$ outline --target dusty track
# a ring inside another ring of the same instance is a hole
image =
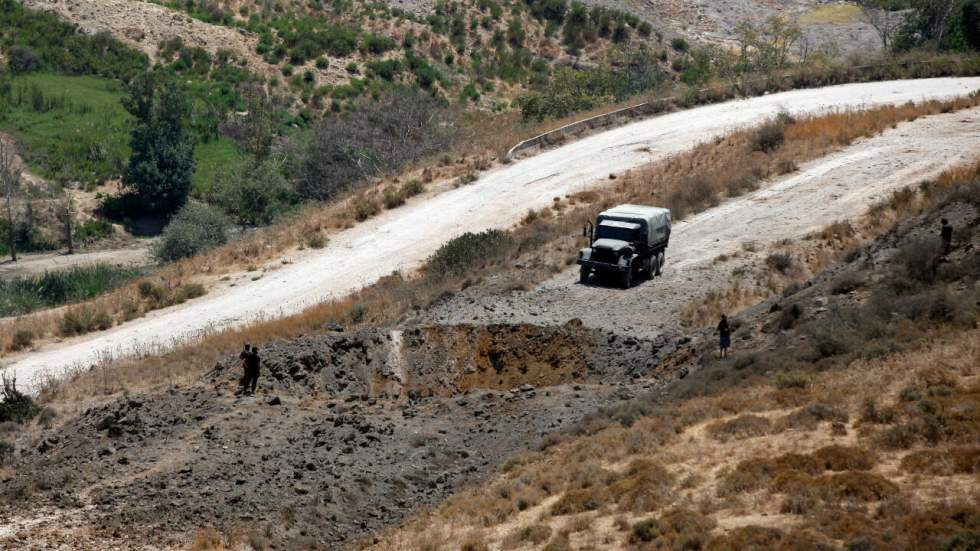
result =
[[[58,344],[11,360],[10,365],[21,382],[28,384],[40,375],[55,374],[72,365],[89,365],[107,351],[118,355],[183,338],[190,338],[210,328],[245,324],[258,318],[292,314],[324,298],[342,296],[394,271],[415,269],[445,241],[464,232],[507,227],[518,221],[528,210],[549,204],[553,198],[586,188],[609,176],[663,158],[740,127],[759,122],[782,110],[795,114],[820,112],[828,109],[900,103],[962,95],[980,88],[980,78],[952,78],[858,84],[789,92],[693,109],[639,122],[590,137],[489,172],[474,183],[425,200],[414,201],[335,236],[324,250],[290,253],[292,263],[271,271],[256,281],[221,290],[186,305],[156,312],[144,318],[99,334]],[[941,163],[933,153],[921,157]],[[805,208],[816,203],[805,199],[801,204]],[[693,220],[687,228],[698,227]],[[710,220],[710,212],[700,218]]]
[[[934,116],[903,123],[879,136],[860,141],[840,151],[802,166],[799,172],[770,182],[759,190],[730,201],[675,224],[663,277],[636,286],[627,291],[615,287],[578,284],[578,266],[571,267],[529,292],[500,295],[466,291],[432,310],[429,321],[441,323],[560,323],[573,318],[581,319],[587,326],[647,338],[679,330],[678,314],[687,302],[711,290],[724,290],[744,279],[738,272],[756,257],[766,257],[768,246],[783,240],[795,240],[839,220],[855,219],[866,212],[868,206],[897,190],[935,176],[947,168],[975,160],[980,149],[980,107],[965,111]],[[715,262],[716,257],[738,253],[738,258],[723,263]]]

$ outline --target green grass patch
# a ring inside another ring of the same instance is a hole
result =
[[[120,103],[126,93],[121,82],[101,77],[32,73],[12,78],[10,97],[6,110],[0,109],[0,129],[13,135],[20,145],[21,152],[31,172],[52,180],[62,178],[94,184],[119,176],[129,157],[129,140],[133,120]],[[241,153],[235,144],[228,139],[218,138],[197,145],[195,155],[197,165],[194,177],[194,190],[205,194],[212,186],[214,181],[240,160]]]
[[[195,150],[195,160],[196,166],[193,178],[193,192],[195,196],[202,197],[211,191],[216,180],[227,176],[230,172],[243,158],[242,153],[233,141],[226,138],[221,138],[204,143],[199,143]]]
[[[81,266],[55,272],[46,272],[40,275],[14,278],[0,281],[0,317],[20,315],[34,311],[82,301],[97,297],[130,281],[145,274],[143,269],[98,264],[90,266]]]
[[[92,76],[69,76],[44,73],[35,73],[15,77],[12,82],[8,109],[0,111],[0,128],[12,134],[21,146],[21,152],[30,170],[48,179],[66,178],[87,183],[96,183],[118,175],[129,154],[128,141],[131,119],[119,102],[124,93],[120,81]]]

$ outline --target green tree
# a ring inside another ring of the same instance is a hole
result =
[[[256,164],[244,163],[233,170],[227,178],[220,179],[215,183],[211,199],[233,218],[235,222],[243,226],[255,226],[269,224],[293,203],[293,195],[291,185],[283,175],[277,162],[271,159],[267,159]]]
[[[137,121],[131,133],[130,145],[132,152],[124,176],[124,184],[135,196],[144,212],[171,214],[184,205],[191,188],[194,169],[194,138],[185,130],[184,121],[189,115],[190,109],[186,98],[173,82],[163,80],[153,72],[135,77],[129,86],[129,97],[123,100],[123,106]]]

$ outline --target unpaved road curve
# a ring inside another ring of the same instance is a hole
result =
[[[389,211],[333,237],[328,247],[294,256],[293,262],[266,274],[263,278],[219,291],[177,307],[154,312],[148,316],[101,333],[64,342],[9,359],[8,365],[20,382],[29,385],[40,376],[55,374],[70,366],[91,364],[107,352],[115,356],[195,336],[210,328],[243,324],[259,318],[293,314],[323,299],[346,295],[396,270],[414,270],[445,241],[464,232],[508,227],[520,220],[529,208],[540,208],[554,199],[605,180],[610,173],[619,173],[687,149],[742,126],[754,124],[783,110],[792,114],[811,113],[836,108],[859,107],[959,96],[980,89],[980,77],[864,83],[795,91],[707,106],[644,120],[589,137],[491,171],[472,184]]]
[[[560,324],[577,317],[587,326],[649,339],[662,332],[679,332],[678,314],[686,303],[712,290],[724,290],[744,279],[737,271],[754,257],[765,258],[768,245],[784,240],[795,240],[839,220],[855,219],[866,212],[869,205],[904,187],[915,185],[951,167],[980,159],[980,107],[968,110],[922,118],[902,123],[878,136],[859,141],[835,153],[804,164],[797,173],[769,181],[758,190],[726,202],[675,224],[663,276],[635,286],[628,291],[608,286],[578,284],[578,266],[572,266],[532,290],[508,295],[489,295],[467,290],[428,312],[426,321],[442,323],[521,323]],[[719,255],[739,253],[738,259],[720,263],[714,261]],[[753,256],[744,249],[749,241],[757,251]]]

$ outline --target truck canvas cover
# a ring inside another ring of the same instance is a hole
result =
[[[628,204],[618,206],[600,213],[597,220],[601,225],[607,221],[614,221],[637,224],[647,230],[648,244],[652,246],[668,240],[671,225],[670,210],[663,208]]]

